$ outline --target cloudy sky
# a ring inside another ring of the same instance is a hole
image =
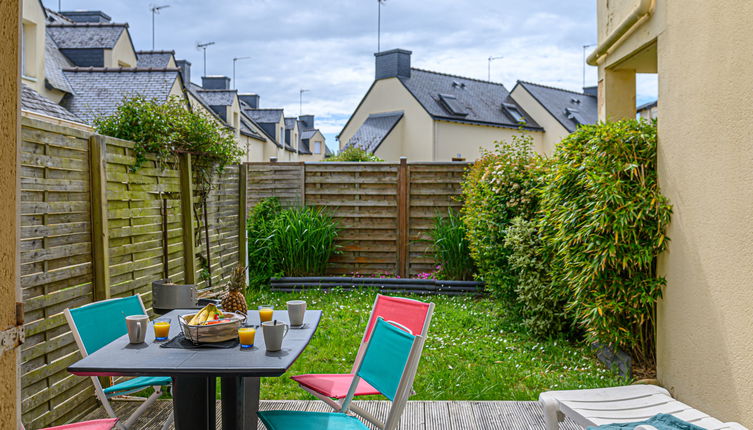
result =
[[[330,147],[337,147],[335,137],[373,81],[374,53],[377,49],[377,0],[107,0],[61,0],[63,10],[101,9],[117,22],[128,22],[136,50],[150,50],[152,45],[151,5],[171,5],[156,16],[156,49],[175,50],[177,59],[185,58],[193,63],[192,78],[199,84],[203,66],[202,52],[196,49],[197,42],[216,42],[207,51],[207,74],[232,75],[232,58],[250,56],[249,60],[238,61],[236,67],[237,89],[260,94],[262,107],[284,107],[288,117],[299,113],[299,89],[310,90],[303,95],[303,113],[314,113]],[[415,67],[482,79],[487,79],[489,56],[504,58],[492,61],[491,80],[503,82],[509,91],[519,79],[575,90],[581,89],[583,77],[583,45],[595,43],[595,0],[537,0],[524,2],[508,0],[386,0],[381,8],[382,49],[403,48],[413,51],[412,63]],[[638,80],[638,103],[654,100],[657,81],[650,75]],[[586,67],[586,85],[595,85],[596,68]],[[58,10],[58,0],[43,0],[47,7]]]

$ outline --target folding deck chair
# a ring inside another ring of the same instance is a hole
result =
[[[121,336],[127,333],[125,317],[132,315],[145,315],[146,311],[139,294],[129,297],[106,300],[93,303],[74,309],[65,309],[64,313],[79,348],[84,357],[94,352]],[[107,388],[103,388],[97,376],[91,376],[95,389],[95,393],[110,417],[118,418],[109,402],[110,398],[117,396],[135,393],[151,387],[156,391],[144,401],[125,422],[118,422],[117,426],[125,430],[132,428],[134,422],[162,395],[162,388],[170,385],[172,381],[170,377],[137,377],[117,383]],[[162,428],[166,429],[173,421],[172,412]]]
[[[417,368],[424,342],[422,335],[415,336],[387,322],[380,317],[374,323],[370,338],[356,369],[346,396],[339,412],[311,412],[279,410],[258,412],[258,416],[268,430],[368,430],[367,426],[357,418],[346,414],[360,383],[363,379],[392,401],[386,422],[372,421],[380,430],[392,430],[396,429],[408,399]]]
[[[415,300],[378,294],[376,298],[351,372],[347,374],[306,374],[293,376],[292,379],[299,383],[300,387],[329,405],[336,411],[341,410],[343,400],[347,395],[356,371],[360,364],[367,346],[372,331],[379,317],[402,328],[411,334],[420,333],[421,338],[425,340],[430,325],[434,307],[434,303],[427,303]],[[353,396],[375,395],[384,394],[364,380],[361,380]],[[379,421],[376,417],[359,407],[351,405],[351,410],[372,422]],[[409,395],[413,395],[412,388]]]
[[[738,423],[724,423],[702,412],[672,398],[669,392],[663,388],[653,385],[630,385],[626,386],[594,389],[551,391],[541,393],[539,399],[544,411],[546,430],[558,430],[560,421],[566,416],[582,427],[606,425],[607,424],[640,422],[659,414],[668,414],[708,430],[748,430]]]

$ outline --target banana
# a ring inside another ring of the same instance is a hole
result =
[[[201,319],[208,311],[207,307],[205,307],[193,316],[194,317],[190,320],[189,325],[196,325],[200,324]]]

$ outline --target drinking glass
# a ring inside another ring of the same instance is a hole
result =
[[[239,338],[240,342],[241,349],[249,348],[253,347],[254,343],[255,336],[256,330],[254,327],[241,327],[238,331]]]
[[[156,341],[162,341],[166,340],[169,336],[170,325],[171,321],[170,318],[161,317],[156,319],[155,319],[153,323],[155,338]]]
[[[272,305],[260,305],[259,308],[260,322],[264,322],[272,320],[273,314],[274,309]]]

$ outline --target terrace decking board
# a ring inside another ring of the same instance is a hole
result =
[[[409,401],[398,428],[400,430],[534,430],[545,429],[542,410],[538,402],[528,401]],[[168,400],[159,400],[152,406],[151,410],[144,414],[136,424],[133,429],[150,430],[159,430],[172,410],[172,402]],[[292,410],[325,412],[332,411],[323,402],[298,400],[261,400],[260,410]],[[355,404],[380,417],[385,417],[389,406],[388,401],[354,401]],[[141,402],[114,400],[116,413],[120,416],[128,416]],[[99,407],[83,419],[87,420],[107,418],[104,408]],[[560,430],[580,430],[581,428],[567,418],[560,426]],[[221,406],[218,400],[217,405],[217,428],[220,428]],[[265,430],[263,424],[259,423],[258,430]]]

